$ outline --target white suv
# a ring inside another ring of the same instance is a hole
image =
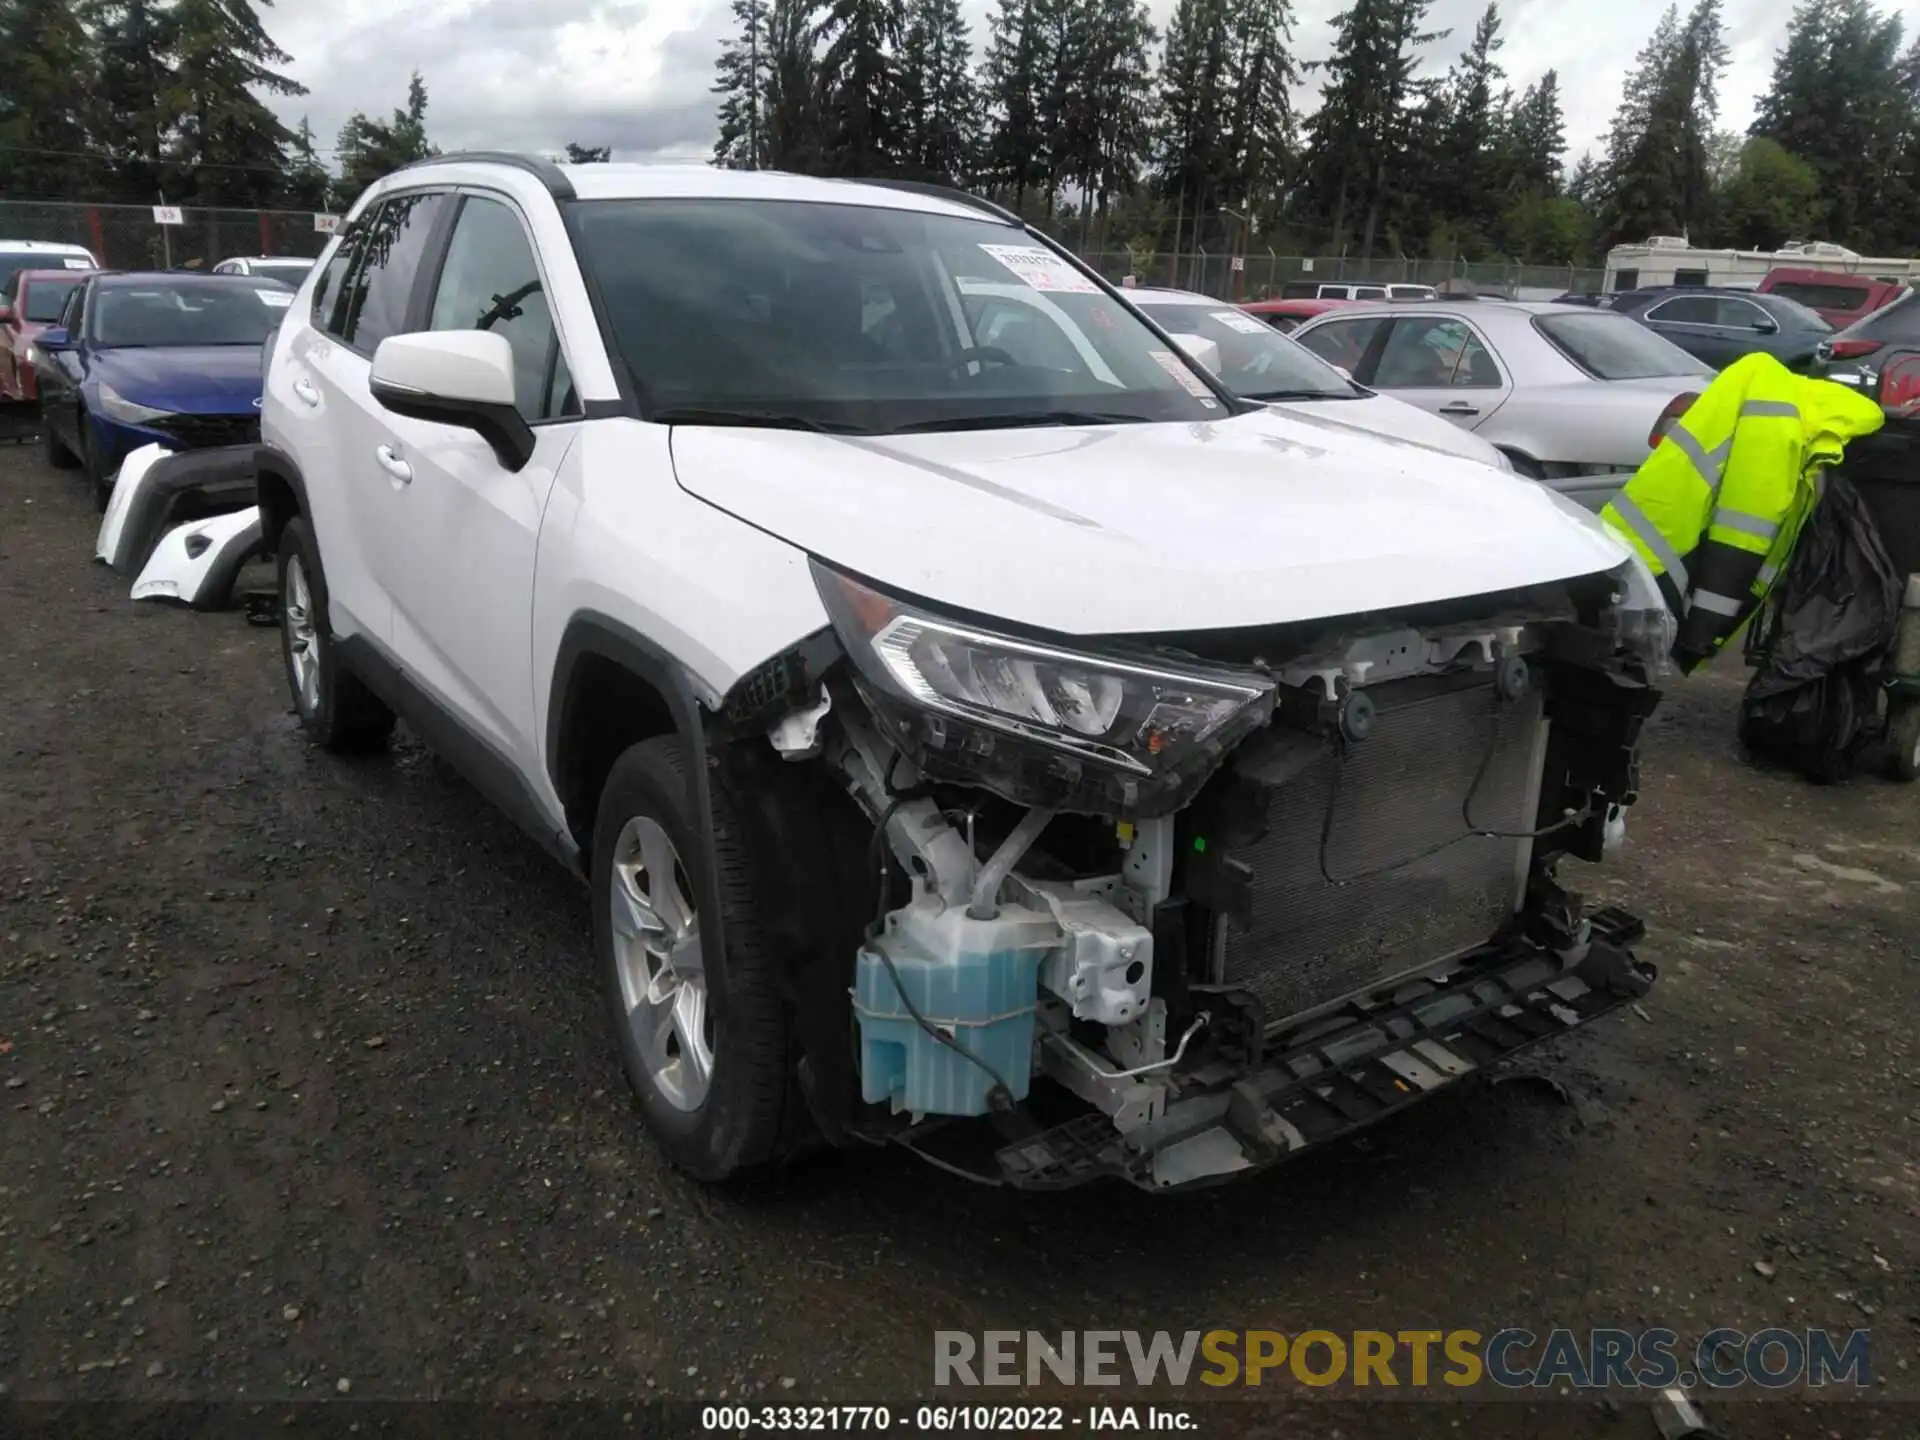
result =
[[[1552,878],[1563,854],[1597,860],[1619,840],[1635,784],[1635,743],[1672,625],[1638,562],[1590,517],[1492,468],[1237,400],[1089,270],[999,209],[955,192],[698,168],[554,165],[478,154],[424,161],[370,187],[304,286],[268,354],[258,484],[264,536],[279,558],[286,670],[301,723],[327,749],[375,747],[400,715],[591,885],[595,945],[621,1056],[647,1125],[677,1163],[709,1180],[767,1166],[814,1140],[902,1143],[995,1180],[1049,1188],[1105,1174],[1164,1189],[1259,1167],[1346,1131],[1647,989],[1623,912],[1586,916]],[[1044,294],[1063,343],[1014,353],[980,336],[978,296],[1009,285]]]

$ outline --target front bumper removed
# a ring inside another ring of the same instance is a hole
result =
[[[1083,1114],[1054,1127],[1008,1135],[1018,1118],[1000,1115],[1000,1146],[976,1177],[1025,1189],[1067,1189],[1101,1178],[1116,1178],[1160,1194],[1240,1178],[1353,1134],[1458,1081],[1482,1074],[1525,1049],[1583,1026],[1647,993],[1657,976],[1653,966],[1637,961],[1628,947],[1645,932],[1641,921],[1610,908],[1591,916],[1590,948],[1573,966],[1525,941],[1495,946],[1467,958],[1442,979],[1401,984],[1315,1021],[1309,1039],[1283,1035],[1266,1054],[1239,1070],[1219,1062],[1198,1067],[1179,1102],[1160,1118],[1123,1134],[1102,1114]],[[937,1123],[902,1136],[903,1143],[950,1167],[971,1168],[943,1143],[949,1126]]]

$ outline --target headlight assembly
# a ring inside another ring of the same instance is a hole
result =
[[[132,402],[104,383],[99,387],[98,398],[99,409],[108,416],[125,423],[144,424],[169,417],[173,412]]]
[[[1023,803],[1110,815],[1163,813],[1184,803],[1229,749],[1272,717],[1274,684],[1258,672],[1084,653],[996,632],[943,616],[878,591],[816,563],[813,571],[824,602],[877,714],[911,756],[930,774],[983,786]]]

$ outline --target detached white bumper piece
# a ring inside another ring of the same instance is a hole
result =
[[[166,533],[184,523],[249,508],[256,504],[255,446],[243,445],[173,453],[158,446],[144,446],[130,454],[122,464],[96,541],[96,557],[120,575],[137,575]]]
[[[219,609],[227,603],[240,568],[260,546],[262,531],[258,506],[251,507],[181,524],[166,533],[152,552],[131,590],[133,600],[171,600],[198,610]]]
[[[120,555],[127,532],[127,519],[131,510],[134,492],[146,486],[156,464],[173,453],[158,444],[139,447],[124,458],[111,492],[111,497],[101,522],[96,543],[96,557],[117,570],[121,569]]]

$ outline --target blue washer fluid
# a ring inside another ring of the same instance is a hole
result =
[[[976,1116],[987,1113],[994,1081],[985,1069],[924,1032],[901,999],[902,988],[922,1017],[1000,1075],[1015,1100],[1027,1096],[1032,1067],[1039,966],[1046,951],[1060,940],[1050,916],[1016,905],[1004,906],[995,920],[970,920],[963,907],[921,901],[894,913],[887,930],[858,954],[853,1002],[860,1030],[862,1093],[867,1103],[890,1102],[895,1112]],[[883,948],[898,975],[898,985],[878,952]]]

